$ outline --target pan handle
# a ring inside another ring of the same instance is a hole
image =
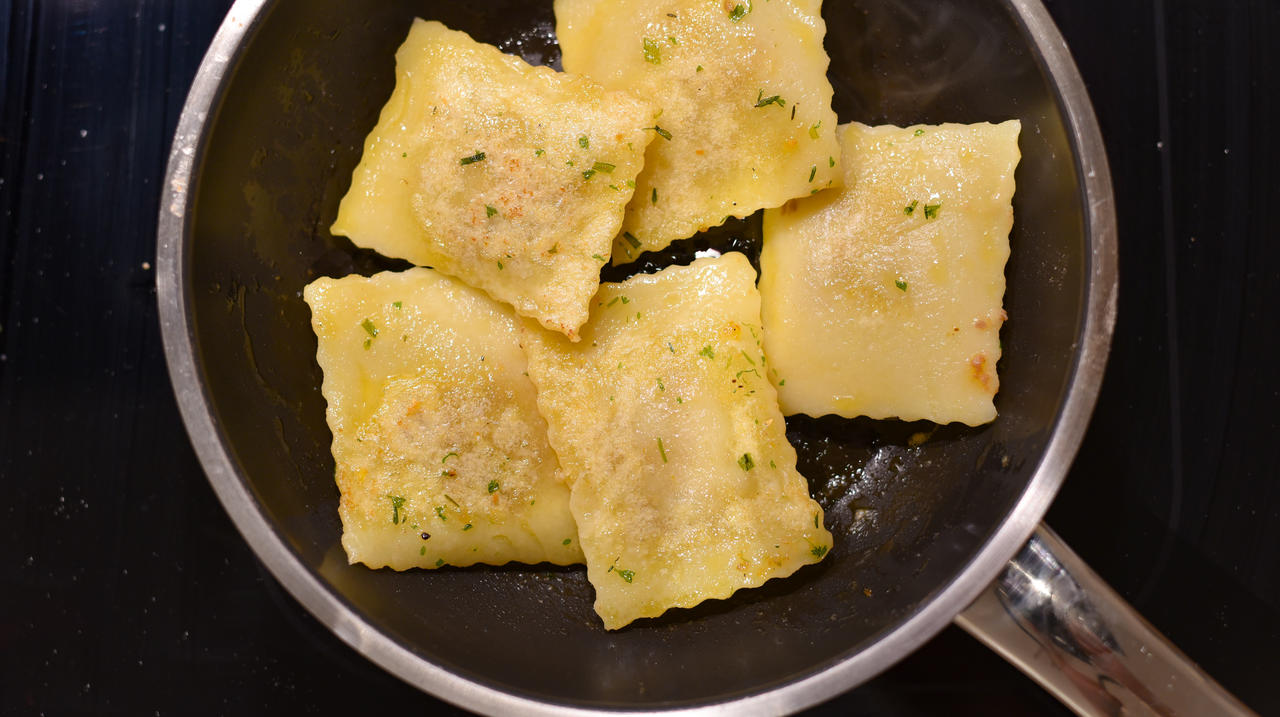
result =
[[[1076,555],[1047,525],[1041,523],[1023,548],[979,597],[954,619],[957,625],[1005,658],[1080,715],[1154,714],[1159,715],[1251,715],[1255,714],[1199,668],[1147,622]]]

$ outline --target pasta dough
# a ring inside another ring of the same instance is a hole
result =
[[[801,200],[765,214],[760,288],[764,303],[765,342],[784,413],[828,414],[983,424],[996,418],[993,397],[998,389],[999,331],[1003,321],[1004,266],[1008,258],[1019,122],[997,124],[870,127],[855,123],[839,128],[844,154],[844,190]]]
[[[456,276],[554,330],[576,339],[623,215],[653,133],[642,128],[653,124],[654,108],[622,92],[607,92],[590,80],[531,65],[437,23],[416,20],[397,56],[397,84],[370,136],[331,231],[351,238],[354,243]]]
[[[670,607],[687,607],[780,577],[823,558],[833,541],[822,525],[822,510],[809,496],[806,481],[798,472],[772,386],[764,376],[765,360],[759,340],[760,297],[754,286],[754,272],[742,254],[735,253],[602,286],[579,345],[531,326],[523,334],[540,408],[548,423],[548,435],[571,484],[570,506],[582,537],[589,578],[596,590],[595,608],[609,630],[643,617],[658,616]]]
[[[303,297],[311,307],[333,444],[344,544],[350,562],[397,569],[510,562],[571,564],[583,559],[555,456],[550,449],[518,339],[516,319],[509,309],[453,279],[420,267],[403,273],[382,273],[372,277],[320,278],[306,287]]]
[[[840,150],[834,135],[837,119],[831,108],[833,89],[826,76],[829,59],[822,45],[825,32],[820,0],[555,0],[557,31],[566,70],[586,74],[609,88],[630,90],[661,105],[662,112],[650,133],[660,136],[649,147],[644,168],[613,251],[613,263],[626,263],[644,251],[657,250],[733,217],[741,217],[839,183]]]

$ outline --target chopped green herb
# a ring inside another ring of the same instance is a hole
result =
[[[578,142],[580,146],[585,149],[589,148],[589,139],[586,135],[579,137]]]
[[[464,166],[478,162],[486,159],[486,155],[484,151],[479,151],[474,154],[460,159],[460,165]]]
[[[392,522],[397,525],[401,522],[400,510],[403,506],[405,502],[405,498],[400,496],[394,496],[388,495],[387,497],[391,500],[393,508],[393,515]]]
[[[572,540],[570,538],[566,538],[562,541],[562,545],[566,546],[571,544]]]
[[[471,523],[466,523],[462,529],[463,531],[467,531],[471,529],[473,527]]]
[[[833,157],[829,156],[829,167],[833,167],[835,166],[835,162]]]
[[[754,461],[750,453],[744,453],[737,461],[739,466],[745,471],[750,471],[755,465]]]
[[[596,161],[593,165],[592,169],[597,172],[611,174],[616,169],[616,165],[605,162]]]
[[[624,305],[629,303],[630,301],[629,297],[624,296],[620,296],[618,297]]]
[[[785,379],[781,379],[779,382],[779,387],[784,386],[785,386],[786,381]]]
[[[815,529],[820,528],[819,519],[819,513],[815,511],[813,519]]]
[[[535,156],[538,157],[545,155],[545,150],[540,148],[536,148],[538,149],[535,149]]]
[[[370,349],[372,344],[372,340],[370,339],[366,339],[363,344],[363,348],[366,350]]]
[[[450,457],[457,458],[459,455],[455,452],[448,452],[442,459],[442,464],[446,462]]]
[[[770,460],[770,467],[776,469],[776,464],[774,460]]]
[[[656,205],[658,198],[658,190],[654,187],[651,193],[651,203]]]
[[[821,120],[819,122],[813,125],[809,129],[809,136],[813,139],[818,139],[819,135],[818,131],[821,126]]]
[[[669,462],[666,454],[665,449],[662,438],[658,436],[657,443],[662,460],[665,463]]]
[[[759,89],[757,101],[754,106],[758,108],[765,107],[771,104],[776,104],[784,109],[787,102],[778,95],[774,95],[767,98],[763,96],[763,89]]]
[[[739,350],[742,354],[751,365],[756,365],[756,362],[743,350]]]
[[[444,512],[444,506],[435,506],[435,512],[439,519],[443,521],[447,521],[447,517]]]
[[[918,200],[913,200],[909,205],[905,206],[903,210],[904,214],[909,216],[913,214],[914,211],[918,204]]]
[[[629,188],[634,189],[636,188],[636,184],[634,180],[629,178],[626,182],[626,184]]]
[[[606,306],[606,308],[611,307],[619,301],[620,297],[614,297]]]
[[[698,72],[702,72],[704,69],[702,65],[698,65],[695,71]]]
[[[734,22],[739,22],[750,10],[750,3],[745,4],[736,4],[730,12],[728,17]]]
[[[425,545],[420,547],[420,556],[425,555],[425,549],[426,551]]]
[[[377,337],[378,333],[378,329],[369,318],[365,318],[360,324],[371,338]]]
[[[499,270],[503,270],[504,269],[504,265],[503,264],[500,260],[496,260],[497,266]]]
[[[939,210],[940,210],[941,204],[925,205],[925,215],[926,219],[931,219],[936,218]]]
[[[811,166],[811,170],[808,181],[811,182],[813,181],[816,175],[816,169],[817,169],[816,165]]]
[[[914,136],[921,136],[925,133],[924,129],[918,129],[914,131]]]
[[[715,356],[713,348],[709,345],[707,345],[698,353],[701,355],[706,357],[713,360]]]
[[[657,384],[660,390],[665,391],[665,387],[660,377],[656,380]]]
[[[588,169],[582,173],[585,180],[589,180],[597,173],[595,169]]]
[[[906,281],[902,277],[897,277],[894,282],[895,286],[901,291],[906,292],[908,285]]]
[[[675,352],[674,346],[669,341],[667,344],[670,351],[670,352],[674,354]]]
[[[557,242],[546,252],[549,254],[554,254],[558,253],[558,242]]]
[[[672,134],[667,130],[656,125],[646,129],[653,130],[659,136],[669,141],[672,139]]]
[[[828,546],[824,545],[814,546],[811,550],[811,554],[819,558],[823,557],[828,551]]]
[[[605,262],[607,261],[605,258],[598,254],[594,254],[591,256],[601,262]]]
[[[436,561],[435,566],[438,568],[445,564],[442,558]]]
[[[487,486],[487,492],[491,494],[495,492],[499,489],[500,485],[497,480],[491,480]]]
[[[498,214],[498,210],[491,205],[487,204],[485,205],[487,217],[492,217]]]
[[[656,65],[661,63],[660,47],[656,42],[648,38],[644,38],[642,43],[644,59],[648,62]]]
[[[394,302],[393,303],[393,307],[397,309],[402,309],[402,302],[400,301],[396,301]]]
[[[402,152],[402,158],[407,158],[407,152]]]
[[[678,42],[677,38],[673,36],[669,36],[668,39],[669,43],[674,46],[678,46]]]
[[[634,576],[634,571],[630,570],[617,570],[616,572],[621,579],[628,583],[632,583]]]

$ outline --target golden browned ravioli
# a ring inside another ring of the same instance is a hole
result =
[[[351,562],[398,569],[514,562],[572,564],[583,560],[557,461],[548,444],[512,312],[480,292],[430,269],[418,268],[406,272],[317,280],[306,287],[303,296],[311,308],[330,426],[343,529],[342,543]]]
[[[396,55],[396,86],[365,146],[348,194],[343,198],[332,231],[366,247],[459,277],[545,326],[575,338],[621,222],[653,134],[643,128],[653,124],[654,107],[627,94],[607,91],[589,79],[534,66],[437,23],[417,20]]]
[[[765,212],[760,288],[764,303],[765,342],[784,413],[827,414],[982,424],[997,417],[993,399],[999,387],[996,365],[1001,355],[999,333],[1003,320],[1004,269],[1008,256],[1020,123],[1011,120],[1000,124],[870,127],[855,123],[840,127],[844,161],[843,188]]]
[[[760,343],[760,300],[753,270],[742,254],[734,253],[601,286],[580,343],[526,324],[524,341],[541,411],[548,421],[548,434],[571,488],[570,502],[596,595],[595,609],[608,629],[620,628],[638,618],[658,616],[671,607],[688,607],[781,577],[824,557],[832,543],[819,506],[809,497],[807,482],[795,469],[796,453],[788,442]]]
[[[837,119],[831,107],[833,89],[826,76],[829,59],[823,47],[825,29],[819,0],[555,0],[555,11],[565,70],[588,75],[610,89],[625,89],[658,104],[662,111],[649,132],[658,138],[651,143],[612,256],[614,263],[627,263],[643,251],[656,250],[734,217],[740,217],[838,184],[840,152],[834,135]]]

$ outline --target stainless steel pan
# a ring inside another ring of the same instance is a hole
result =
[[[1235,708],[1231,700],[1144,626],[1039,524],[1080,443],[1098,390],[1114,319],[1116,291],[1115,223],[1107,161],[1088,99],[1063,41],[1036,0],[828,0],[824,11],[840,120],[900,123],[1021,119],[1023,161],[1018,170],[998,421],[984,428],[941,427],[923,446],[910,447],[908,437],[928,426],[872,421],[789,419],[788,431],[837,541],[827,561],[759,589],[606,634],[591,609],[591,589],[581,570],[537,566],[395,573],[348,566],[342,550],[315,342],[299,290],[313,278],[403,266],[328,235],[327,228],[393,80],[393,54],[414,16],[432,17],[535,62],[557,63],[549,2],[238,0],[214,41],[191,91],[174,141],[160,217],[158,286],[167,360],[184,420],[210,481],[240,530],[277,578],[334,633],[397,676],[458,705],[488,713],[643,710],[762,715],[797,710],[849,689],[883,670],[955,620],[1027,668],[1078,710],[1109,709],[1117,699],[1197,710]],[[645,266],[677,261],[707,243],[758,252],[759,222],[747,219],[648,259]],[[1184,693],[1143,687],[1142,679],[1168,680],[1173,674]]]

